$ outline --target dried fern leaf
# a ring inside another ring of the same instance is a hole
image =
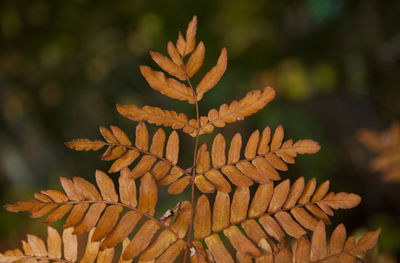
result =
[[[220,134],[215,137],[210,152],[205,143],[199,147],[196,139],[195,165],[184,170],[177,164],[179,157],[179,136],[175,130],[168,136],[161,127],[151,137],[144,122],[181,130],[194,137],[211,132],[217,127],[242,120],[265,107],[275,96],[275,91],[270,88],[250,92],[242,99],[210,110],[206,116],[189,120],[185,114],[149,106],[117,105],[117,109],[124,116],[138,122],[134,143],[118,126],[99,127],[104,140],[75,139],[65,145],[79,151],[99,150],[107,146],[100,159],[107,161],[113,161],[108,173],[120,172],[118,192],[113,181],[106,173],[96,170],[96,185],[80,177],[71,179],[59,178],[65,193],[55,190],[45,190],[35,194],[33,199],[6,205],[6,209],[13,212],[28,211],[33,218],[47,216],[46,223],[66,218],[62,237],[55,229],[49,227],[46,242],[35,235],[27,235],[27,241],[22,241],[22,249],[10,250],[0,255],[0,262],[77,262],[112,262],[167,263],[176,261],[181,253],[185,252],[185,263],[189,254],[191,262],[241,263],[326,262],[354,262],[368,250],[376,246],[381,230],[369,232],[356,242],[354,237],[346,237],[346,231],[343,225],[339,225],[332,234],[328,247],[325,228],[335,210],[353,208],[361,202],[360,196],[350,193],[329,193],[329,180],[317,186],[315,177],[306,183],[302,176],[292,184],[287,179],[274,186],[274,182],[281,179],[278,171],[288,171],[288,164],[294,164],[297,154],[313,154],[320,150],[319,143],[306,139],[295,142],[291,139],[284,141],[284,129],[279,125],[273,133],[268,126],[261,133],[257,130],[253,132],[245,144],[238,133],[232,138],[227,154],[225,138]],[[223,48],[216,64],[201,80],[194,89],[190,80],[203,64],[205,53],[204,42],[196,43],[197,19],[195,15],[188,25],[185,37],[179,32],[176,44],[168,43],[169,58],[157,52],[149,52],[152,58],[164,72],[154,70],[147,66],[141,66],[140,71],[150,86],[162,94],[171,98],[195,104],[198,112],[197,102],[220,81],[227,67],[227,50]],[[372,169],[386,172],[386,178],[394,178],[400,166],[400,125],[394,124],[389,133],[380,138],[378,133],[364,132],[360,139],[371,149],[380,155],[371,162]],[[192,185],[192,202],[182,201],[160,218],[155,217],[158,194],[158,186],[169,185],[168,192],[172,194],[182,193],[188,185]],[[86,246],[78,249],[77,234],[88,232]],[[195,201],[194,185],[203,193],[216,193],[214,200],[203,194]],[[287,235],[297,240],[294,252],[286,240]],[[255,182],[258,186],[253,197],[249,188]],[[115,247],[120,244],[123,248],[116,259]],[[310,242],[307,237],[308,231],[314,231]],[[232,185],[237,186],[231,196]]]
[[[205,237],[209,235],[211,231],[211,213],[210,204],[208,199],[206,195],[203,195],[198,198],[196,206],[196,210],[194,218],[194,236],[196,239],[200,239]]]
[[[222,134],[217,134],[213,142],[210,154],[205,143],[200,147],[197,154],[195,183],[199,190],[204,193],[213,191],[214,187],[217,191],[227,192],[231,191],[230,183],[239,187],[248,187],[254,183],[265,184],[274,180],[280,180],[278,170],[283,171],[288,169],[286,163],[294,163],[294,158],[299,154],[312,154],[318,152],[320,148],[319,144],[314,141],[308,139],[300,140],[295,143],[291,140],[283,141],[283,130],[282,126],[278,126],[270,141],[271,133],[270,128],[266,127],[260,136],[258,129],[252,133],[245,146],[244,153],[244,159],[240,160],[241,156],[242,140],[241,135],[237,134],[232,138],[228,153],[226,156],[226,142]],[[211,184],[213,187],[205,187],[205,184]]]
[[[210,169],[210,157],[209,153],[205,144],[203,144],[199,149],[197,154],[197,158],[196,173],[200,173],[207,172],[204,174],[205,178],[213,184],[218,191],[226,192],[230,192],[231,188],[229,183],[222,175],[219,171],[215,170],[209,171]]]
[[[171,184],[168,188],[168,193],[175,195],[182,193],[190,183],[191,181],[191,177],[189,176],[184,176]]]
[[[178,38],[176,44],[176,46],[177,50],[182,58],[185,56],[185,50],[186,42],[183,37],[181,32],[178,33]]]
[[[150,51],[150,54],[153,60],[166,72],[182,81],[188,80],[196,73],[203,63],[205,51],[204,45],[201,41],[196,48],[196,41],[197,19],[195,15],[189,23],[186,34],[186,42],[181,33],[179,35],[176,48],[172,42],[168,42],[168,52],[171,58],[170,59],[157,52]],[[187,101],[192,104],[195,103],[196,98],[195,98],[193,90],[180,82],[170,78],[166,78],[162,72],[157,72],[146,66],[141,66],[140,71],[151,87],[156,90],[165,95],[178,100]],[[183,58],[193,52],[185,66]]]
[[[165,95],[171,98],[176,99],[183,101],[187,101],[192,104],[196,103],[195,102],[195,98],[192,89],[188,87],[182,83],[176,80],[171,78],[167,78],[164,73],[158,71],[154,71],[154,70],[147,66],[140,66],[141,73],[144,77],[150,86],[150,87],[164,95]],[[173,71],[170,68],[169,71]],[[177,72],[172,72],[175,73]]]
[[[275,250],[273,240],[280,243],[285,240],[286,235],[299,239],[309,230],[313,231],[317,228],[320,218],[313,211],[308,211],[307,206],[312,205],[325,208],[320,211],[326,216],[332,215],[325,212],[327,208],[335,210],[352,208],[358,205],[362,199],[357,195],[350,193],[328,193],[324,190],[330,184],[324,183],[316,190],[311,191],[305,187],[304,178],[302,176],[291,185],[288,179],[282,182],[274,187],[272,182],[259,185],[253,198],[250,198],[250,191],[248,187],[237,187],[231,201],[228,194],[218,191],[212,210],[208,199],[206,195],[202,195],[197,202],[194,221],[194,236],[197,241],[205,241],[217,263],[226,261],[217,261],[218,253],[224,254],[224,246],[219,240],[218,235],[221,230],[238,253],[245,255],[250,255],[254,258],[260,257],[262,254],[259,248],[252,244],[258,244],[263,238],[270,243],[270,250]],[[310,197],[307,202],[300,204],[298,202],[304,193]],[[283,251],[279,257],[288,257],[288,251]],[[244,235],[237,227],[238,223],[245,231]],[[213,248],[209,248],[209,242]]]
[[[224,104],[219,107],[219,110],[215,109],[210,110],[206,118],[206,122],[202,123],[200,127],[200,134],[209,133],[213,131],[214,127],[224,127],[227,123],[231,123],[242,120],[246,117],[251,115],[265,107],[275,96],[275,91],[271,88],[267,87],[262,90],[255,90],[250,92],[243,98],[239,101],[233,101],[228,105]]]
[[[206,251],[203,247],[201,243],[197,241],[196,241],[192,243],[194,244],[193,245],[190,249],[190,261],[193,263],[207,263],[212,262],[214,261],[208,260],[207,259],[208,255]]]
[[[204,44],[201,40],[194,51],[189,58],[188,62],[186,63],[185,68],[187,76],[189,79],[193,77],[197,72],[199,70],[203,63],[205,54],[205,49]],[[199,98],[196,99],[199,100]]]
[[[109,263],[118,261],[118,263],[122,263],[129,262],[123,260],[121,255],[119,258],[115,258],[114,248],[110,248],[102,250],[100,248],[100,241],[93,241],[92,239],[95,229],[92,229],[86,239],[79,239],[87,243],[85,248],[81,247],[85,250],[78,250],[78,239],[76,234],[73,234],[74,230],[74,227],[64,229],[62,236],[53,227],[48,227],[48,234],[46,244],[43,240],[36,236],[27,234],[27,242],[22,240],[23,250],[17,249],[7,251],[3,254],[0,253],[0,262],[4,263],[23,262],[64,262],[68,263],[79,262],[76,260],[80,259],[80,262],[100,262]],[[130,239],[125,239],[123,243],[122,253],[124,253],[126,246]]]
[[[167,50],[170,57],[174,63],[180,66],[182,65],[183,61],[183,60],[176,47],[171,41],[169,41],[167,46]]]
[[[181,66],[180,66],[170,59],[157,52],[151,51],[150,50],[150,54],[152,58],[163,70],[167,72],[171,75],[174,76],[180,80],[183,81],[185,80],[185,74]]]
[[[361,143],[372,153],[376,155],[369,163],[370,169],[375,172],[378,172],[382,173],[383,179],[386,182],[400,182],[400,125],[398,121],[393,121],[390,127],[386,130],[380,133],[371,130],[363,129],[358,132],[358,138]]]
[[[237,226],[231,226],[223,230],[224,235],[228,238],[233,247],[240,253],[245,255],[249,254],[254,258],[261,256],[261,252],[245,235],[241,232]]]
[[[115,126],[111,126],[110,129],[100,126],[100,130],[106,142],[102,142],[109,147],[102,156],[102,160],[112,160],[113,162],[108,172],[113,173],[118,172],[132,165],[133,165],[131,174],[134,178],[138,178],[144,175],[145,173],[150,172],[158,182],[168,175],[173,173],[176,169],[182,173],[188,175],[188,173],[177,166],[179,155],[179,137],[175,130],[167,139],[164,131],[160,127],[150,140],[149,134],[145,123],[139,123],[136,128],[136,136],[134,146],[124,131]],[[76,147],[72,147],[69,142],[67,144],[70,148],[77,149]],[[82,140],[87,139],[78,139],[73,141]],[[133,163],[138,160],[136,164]]]
[[[247,187],[253,184],[254,182],[264,184],[272,180],[280,180],[278,170],[284,171],[288,169],[286,163],[294,163],[294,158],[299,154],[312,154],[319,151],[320,147],[315,141],[307,139],[294,142],[290,139],[283,142],[283,128],[278,126],[272,136],[272,141],[270,128],[266,127],[260,136],[259,131],[254,131],[245,145],[244,154],[244,160],[240,160],[241,155],[242,141],[240,134],[236,134],[232,139],[228,154],[227,156],[225,139],[220,133],[215,137],[210,154],[205,145],[200,146],[197,155],[197,161],[195,183],[199,190],[204,193],[210,193],[215,191],[230,192],[231,188],[230,183],[240,187]],[[132,146],[124,131],[114,132],[119,135],[120,139],[105,127],[100,127],[106,141],[112,141],[108,144],[110,149],[125,149],[125,153],[117,157],[109,170],[110,173],[117,172],[131,165],[136,159],[140,161],[132,168],[132,177],[138,178],[149,172],[154,176],[159,185],[171,185],[168,191],[172,194],[178,194],[185,190],[191,181],[189,173],[176,165],[179,151],[179,138],[176,132],[171,133],[167,141],[167,146],[165,147],[165,133],[160,129],[154,134],[149,152],[149,135],[145,125],[141,123],[137,126],[135,146]]]
[[[210,251],[215,262],[228,263],[233,263],[234,261],[232,257],[228,251],[218,235],[216,234],[212,234],[204,239],[205,242],[207,246]]]
[[[201,100],[204,95],[204,93],[211,89],[218,83],[225,71],[227,66],[227,53],[226,48],[223,48],[219,57],[216,65],[205,75],[197,86],[196,89],[196,98],[198,101]]]
[[[67,146],[72,149],[79,151],[87,151],[91,150],[96,151],[100,149],[106,145],[107,144],[103,141],[98,140],[80,139],[76,139],[74,140],[66,143]]]
[[[166,127],[171,127],[174,129],[182,129],[184,132],[192,135],[195,131],[196,127],[196,122],[189,122],[187,117],[184,113],[179,113],[179,114],[174,111],[163,110],[163,109],[156,107],[146,106],[139,108],[135,105],[117,105],[117,109],[119,113],[128,118],[135,121],[145,121],[149,123],[158,125],[162,125]]]
[[[197,18],[195,15],[189,23],[188,26],[186,33],[186,42],[183,37],[181,32],[179,32],[178,37],[176,44],[176,51],[178,53],[179,57],[184,58],[184,57],[192,52],[194,48],[196,43],[196,38],[195,40],[197,28]],[[178,57],[174,54],[175,52],[170,52],[170,43],[168,51],[171,57],[171,58]],[[177,61],[173,60],[177,63],[178,65]],[[170,54],[172,53],[175,55]]]
[[[21,262],[48,262],[46,261],[55,262],[76,262],[78,257],[78,243],[77,236],[71,232],[73,232],[73,228],[66,228],[61,236],[56,229],[49,226],[47,228],[47,233],[48,233],[46,242],[37,236],[29,234],[27,236],[27,241],[22,241],[23,245],[23,250],[17,249],[6,251],[4,254],[0,253],[0,262],[4,263]]]
[[[196,40],[197,22],[197,16],[193,16],[192,20],[189,22],[188,27],[186,33],[186,38],[184,56],[190,54],[194,49],[196,44]]]
[[[118,196],[113,182],[108,175],[100,171],[96,171],[96,181],[99,190],[91,183],[82,178],[75,177],[73,181],[66,178],[61,178],[61,182],[66,194],[55,190],[47,190],[35,195],[34,199],[4,206],[9,211],[16,212],[27,211],[36,216],[48,214],[46,222],[52,222],[60,219],[69,213],[64,224],[64,228],[74,227],[74,234],[91,231],[89,247],[95,246],[102,250],[112,248],[122,242],[133,230],[140,220],[144,220],[145,224],[141,227],[133,238],[134,241],[146,239],[141,245],[139,252],[146,251],[158,243],[169,244],[162,249],[156,249],[160,253],[172,246],[172,242],[168,242],[160,236],[154,239],[155,234],[160,230],[167,231],[169,238],[173,238],[174,242],[183,239],[186,235],[190,220],[191,206],[189,202],[184,202],[175,209],[167,213],[160,219],[154,218],[155,210],[158,199],[158,190],[154,179],[149,172],[141,178],[139,190],[136,189],[136,183],[127,167],[121,171]],[[43,245],[34,237],[29,237],[30,243],[34,244],[34,248],[44,255]],[[126,245],[124,260],[132,259],[129,255],[139,255],[132,252],[132,245]],[[169,221],[176,215],[171,227]],[[87,257],[91,258],[94,256],[87,251]],[[103,256],[111,258],[111,253]],[[59,209],[68,205],[68,209]],[[154,254],[147,252],[152,258]],[[157,253],[154,258],[162,255]],[[43,211],[38,214],[38,210]],[[128,211],[123,214],[123,210]]]
[[[376,246],[380,235],[380,229],[365,233],[355,244],[353,236],[346,239],[346,230],[342,223],[335,228],[330,239],[330,247],[328,252],[325,228],[325,224],[321,221],[320,221],[314,231],[312,236],[311,243],[305,236],[298,240],[295,246],[295,257],[294,262],[298,263],[313,262],[356,262],[360,256],[362,256],[369,250]],[[345,244],[349,242],[354,244],[350,246],[345,247]]]

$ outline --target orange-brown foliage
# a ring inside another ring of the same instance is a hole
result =
[[[376,155],[370,162],[370,169],[375,172],[381,172],[384,181],[389,182],[400,182],[400,124],[395,120],[387,130],[380,133],[370,130],[364,129],[359,131],[358,136],[359,141],[372,153]]]
[[[184,114],[153,106],[117,105],[117,109],[123,116],[138,122],[134,142],[126,133],[116,126],[100,127],[102,140],[76,139],[66,144],[69,148],[80,151],[96,151],[106,148],[100,159],[113,162],[107,173],[118,173],[118,190],[109,175],[99,170],[95,171],[96,186],[82,178],[59,178],[64,192],[54,190],[45,190],[35,194],[33,199],[6,205],[6,209],[13,212],[28,211],[32,218],[47,216],[44,222],[49,223],[65,218],[62,235],[49,226],[47,243],[33,235],[28,235],[27,241],[23,241],[22,249],[10,250],[0,255],[0,262],[79,262],[112,262],[114,258],[120,262],[175,262],[178,258],[185,262],[215,262],[220,263],[243,262],[354,262],[368,250],[376,246],[381,230],[366,233],[359,241],[347,236],[343,224],[336,227],[327,245],[325,225],[330,225],[334,210],[353,208],[361,202],[361,197],[352,193],[339,193],[329,192],[329,180],[318,185],[315,177],[307,182],[301,176],[293,182],[281,179],[281,171],[286,171],[289,164],[294,164],[297,154],[315,154],[320,148],[318,143],[309,139],[296,140],[284,139],[284,129],[280,125],[272,132],[268,125],[262,132],[255,130],[245,142],[239,133],[235,134],[227,148],[225,136],[220,133],[215,136],[212,145],[198,145],[198,137],[230,123],[242,120],[262,109],[275,97],[275,91],[270,87],[250,92],[243,98],[210,110],[207,116],[199,116],[198,101],[219,82],[227,67],[227,50],[223,48],[215,66],[208,71],[196,86],[190,81],[202,65],[205,54],[205,43],[196,41],[197,17],[189,23],[185,39],[180,32],[176,44],[168,43],[168,57],[156,52],[150,52],[151,57],[163,71],[157,71],[147,66],[140,66],[141,73],[153,89],[171,98],[195,104],[197,116],[191,119]],[[159,188],[167,185],[169,194],[178,194],[190,187],[191,199],[180,201],[174,208],[167,210],[161,218],[156,218]],[[195,137],[193,165],[186,169],[179,162],[179,153],[188,151],[179,147],[179,137],[186,134]],[[161,127],[153,134],[149,134],[145,122],[175,129],[167,135]],[[78,252],[78,235],[88,231],[81,256]],[[122,252],[117,254],[115,248],[122,245]],[[251,185],[256,185],[254,194],[249,190]],[[289,244],[288,236],[294,238],[293,245]]]

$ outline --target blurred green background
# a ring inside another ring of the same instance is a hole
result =
[[[148,87],[139,71],[139,65],[146,64],[156,68],[148,53],[149,49],[165,53],[168,40],[175,41],[179,30],[184,31],[193,15],[197,15],[199,22],[197,39],[205,41],[206,57],[201,73],[205,73],[216,62],[221,48],[225,46],[228,50],[228,69],[218,86],[206,94],[199,107],[204,114],[210,108],[241,97],[250,90],[269,85],[276,89],[278,97],[262,111],[244,121],[222,129],[223,135],[232,136],[233,130],[240,131],[246,139],[252,130],[270,125],[274,129],[279,123],[284,126],[287,138],[311,138],[321,142],[322,148],[318,155],[302,156],[281,177],[294,179],[301,175],[307,178],[317,177],[319,182],[330,179],[333,192],[350,191],[361,195],[364,199],[360,206],[349,211],[339,211],[334,219],[334,224],[344,221],[350,233],[382,227],[382,237],[378,249],[373,253],[389,258],[400,254],[400,185],[382,183],[378,175],[368,171],[367,164],[371,157],[354,137],[359,128],[384,129],[392,120],[400,117],[400,0],[377,1],[315,0],[291,1],[239,0],[168,1],[122,0],[107,1],[73,0],[65,1],[1,0],[0,5],[0,205],[30,198],[34,192],[49,188],[59,188],[58,176],[81,176],[93,180],[95,168],[106,170],[109,164],[98,160],[98,153],[82,153],[68,150],[63,142],[79,137],[99,138],[98,125],[118,125],[133,137],[135,124],[121,117],[115,109],[115,103],[132,103],[142,106],[146,104],[193,114],[193,107],[164,97]],[[13,214],[0,210],[0,250],[17,247],[27,231],[44,237],[42,219],[31,219],[25,214]],[[166,201],[160,206],[163,211],[175,205],[177,198],[166,195]],[[186,135],[182,135],[182,145],[190,153],[193,143]],[[190,154],[184,160],[189,167],[191,158]]]

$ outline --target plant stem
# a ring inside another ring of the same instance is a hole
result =
[[[190,223],[188,233],[188,238],[186,244],[187,244],[184,256],[184,260],[183,263],[187,263],[188,251],[190,250],[192,230],[193,228],[194,211],[195,203],[195,186],[196,168],[197,152],[199,140],[200,126],[199,109],[196,91],[195,90],[192,85],[188,76],[187,73],[183,59],[184,58],[181,58],[181,62],[185,77],[191,89],[192,89],[195,102],[196,110],[196,117],[197,125],[196,134],[196,138],[193,157],[193,161],[191,181],[191,210]]]

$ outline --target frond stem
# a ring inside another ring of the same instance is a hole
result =
[[[190,222],[187,243],[186,241],[187,248],[189,248],[191,244],[191,236],[192,234],[195,204],[195,186],[196,168],[197,152],[199,141],[200,129],[200,125],[199,108],[198,103],[197,94],[191,83],[189,76],[188,76],[186,68],[182,56],[181,58],[181,62],[185,78],[193,92],[193,96],[195,101],[196,113],[196,120],[197,124],[196,131],[196,138],[193,157],[193,162],[191,180],[191,209]],[[188,253],[189,249],[186,249],[185,251],[183,263],[187,262]]]
[[[188,176],[191,176],[188,172],[179,166],[173,163],[167,159],[158,155],[155,154],[148,151],[143,150],[131,145],[126,145],[114,143],[106,143],[106,145],[113,146],[124,147],[128,149],[132,149],[142,153],[148,155],[152,156],[167,163],[172,167],[176,167],[178,169],[184,174]]]
[[[146,217],[151,220],[153,221],[162,227],[168,230],[172,233],[178,238],[179,238],[177,233],[170,227],[165,224],[160,220],[152,216],[147,213],[144,213],[137,208],[129,205],[117,202],[108,201],[104,200],[84,200],[80,201],[76,201],[56,202],[42,202],[45,203],[62,205],[69,204],[73,205],[86,203],[90,204],[99,203],[104,203],[108,205],[118,205],[134,211],[138,213],[142,216]]]

